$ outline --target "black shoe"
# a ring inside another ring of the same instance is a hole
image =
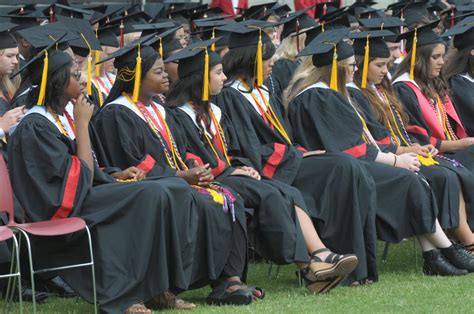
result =
[[[454,266],[443,256],[439,250],[430,250],[432,251],[423,252],[423,256],[424,260],[423,270],[424,274],[428,275],[451,276],[460,276],[468,274],[468,271],[464,269],[459,269]]]
[[[470,253],[466,251],[462,245],[458,244],[454,244],[449,247],[441,249],[441,252],[446,258],[450,263],[458,268],[467,270],[469,272],[474,272],[474,257]]]
[[[45,280],[39,285],[38,286],[38,291],[43,291],[47,293],[49,295],[51,295],[63,298],[68,298],[75,297],[76,295],[74,291],[72,289],[61,277],[57,276],[49,280]]]
[[[23,280],[22,281],[22,301],[27,302],[32,302],[32,297],[33,295],[31,287],[29,283]],[[36,302],[39,303],[44,303],[47,301],[48,297],[47,293],[38,291],[36,291],[35,296]],[[13,287],[12,288],[14,289],[13,294],[13,299],[14,303],[19,301],[17,284]],[[5,297],[6,291],[6,287],[3,292],[3,296]]]

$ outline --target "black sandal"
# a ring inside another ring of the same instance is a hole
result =
[[[252,291],[248,288],[244,288],[238,289],[232,292],[227,291],[229,288],[235,286],[241,286],[243,283],[236,281],[223,281],[216,286],[215,286],[212,291],[206,299],[207,304],[212,305],[247,305],[251,303],[253,299],[253,295]]]
[[[305,282],[305,287],[311,292],[317,294],[321,294],[326,293],[337,286],[341,282],[345,279],[346,276],[329,278],[324,280],[313,280],[308,277],[312,277],[311,269],[308,267],[304,267],[306,268],[300,270],[299,273],[301,277]],[[296,273],[298,277],[298,270]]]
[[[254,285],[249,285],[251,286],[246,286],[248,290],[249,289],[251,291],[254,298],[254,299],[258,299],[260,300],[264,299],[266,294],[265,295],[265,290],[262,288],[258,287]]]
[[[313,272],[314,277],[315,277],[313,281],[323,281],[331,278],[340,277],[344,277],[344,279],[357,267],[358,261],[357,257],[352,254],[341,255],[332,253],[329,249],[326,248],[314,251],[311,255],[311,259],[310,263],[307,267]],[[324,261],[316,255],[323,252],[331,252]]]

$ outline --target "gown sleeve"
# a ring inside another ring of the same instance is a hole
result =
[[[441,145],[441,140],[431,136],[431,131],[424,119],[420,108],[418,102],[416,95],[411,89],[411,88],[402,82],[399,82],[393,85],[395,90],[398,94],[400,100],[409,116],[409,121],[407,127],[407,131],[417,140],[415,141],[422,145],[426,145],[430,144],[434,145],[438,150]]]
[[[470,136],[474,136],[474,83],[458,75],[449,78],[450,92],[450,96],[453,103],[461,121],[466,130],[467,134]]]
[[[11,138],[9,146],[10,173],[15,194],[24,208],[28,209],[29,218],[35,221],[54,219],[59,219],[71,216],[79,216],[82,204],[91,189],[91,174],[86,164],[74,154],[75,148],[74,142],[61,135],[48,120],[36,114],[30,114],[17,128]]]
[[[125,169],[132,166],[138,167],[147,173],[147,176],[163,176],[174,175],[176,171],[170,167],[164,166],[149,153],[147,153],[147,137],[144,133],[150,131],[143,127],[139,117],[137,117],[127,108],[121,105],[115,104],[110,104],[103,108],[100,113],[96,118],[95,124],[97,132],[101,140],[101,142],[111,166],[118,167]]]

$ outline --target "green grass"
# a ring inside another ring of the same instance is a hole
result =
[[[205,305],[205,298],[210,290],[206,288],[184,293],[180,296],[189,301],[195,302],[198,306],[194,313],[306,313],[377,312],[389,313],[400,312],[430,313],[434,312],[463,313],[473,312],[474,296],[473,288],[474,280],[474,274],[456,278],[429,277],[422,274],[422,261],[419,248],[414,255],[413,240],[408,240],[400,244],[391,246],[386,264],[379,261],[379,282],[372,285],[352,288],[346,287],[339,287],[324,295],[311,295],[304,287],[300,288],[294,273],[296,267],[292,265],[282,266],[278,277],[267,278],[268,264],[254,264],[250,265],[248,280],[250,284],[254,284],[265,288],[267,294],[264,300],[253,303],[249,306],[239,307],[227,306],[223,307],[209,306]],[[78,299],[52,299],[38,307],[40,313],[88,313],[93,311],[92,306]],[[26,312],[31,312],[31,305],[27,303]],[[379,248],[380,258],[383,246],[380,242]],[[16,304],[12,310],[18,311]]]

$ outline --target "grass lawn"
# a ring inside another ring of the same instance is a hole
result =
[[[339,287],[324,295],[311,295],[304,287],[300,289],[294,274],[296,267],[292,265],[282,266],[278,277],[269,279],[267,275],[268,264],[251,264],[248,279],[249,283],[266,288],[267,295],[265,299],[244,307],[235,307],[229,306],[223,307],[209,306],[205,305],[205,298],[210,290],[206,288],[181,294],[184,299],[195,302],[198,306],[192,313],[245,313],[249,312],[262,313],[291,313],[342,312],[404,312],[429,313],[433,312],[442,313],[466,313],[474,311],[474,274],[456,278],[427,277],[422,274],[422,260],[420,251],[417,245],[417,253],[415,258],[412,239],[399,244],[391,246],[386,264],[379,261],[379,269],[380,281],[372,285],[353,288],[345,287]],[[78,299],[57,299],[53,298],[46,303],[38,306],[39,313],[88,313],[93,311],[92,306]],[[379,243],[379,259],[381,259],[383,244]],[[30,303],[26,305],[26,313],[31,311]],[[18,307],[13,307],[14,312],[18,312]]]

